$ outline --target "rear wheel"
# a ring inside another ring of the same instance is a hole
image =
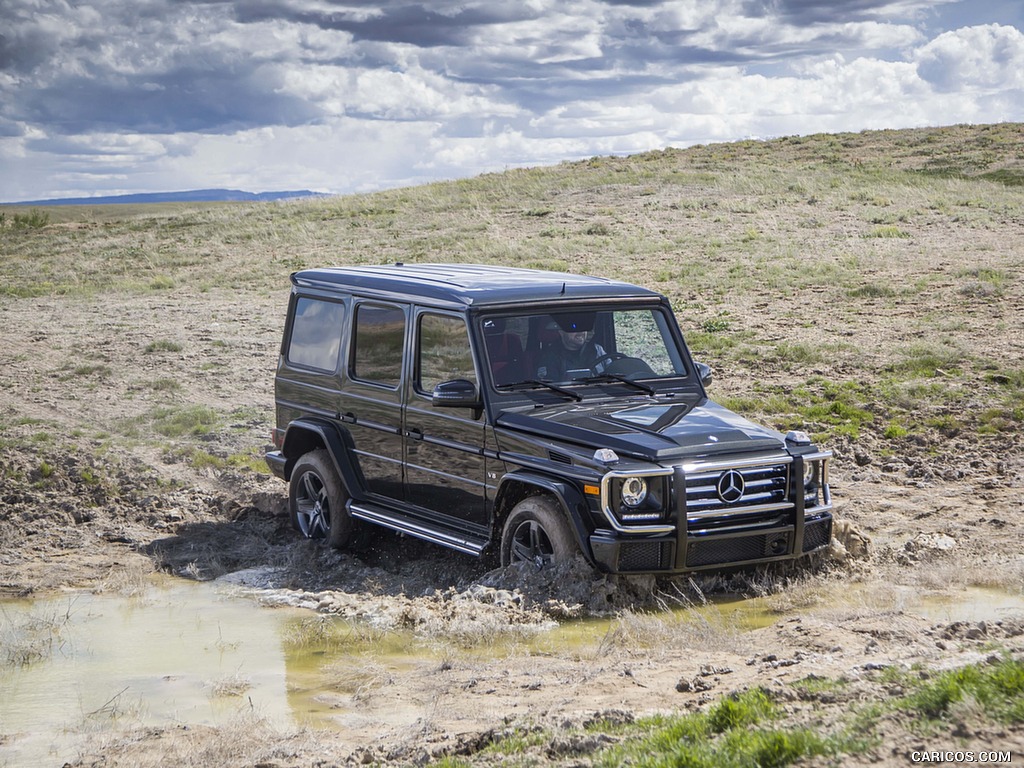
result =
[[[289,499],[290,516],[293,526],[307,538],[326,539],[330,547],[341,548],[347,544],[351,536],[353,521],[346,507],[348,497],[327,451],[322,449],[305,454],[296,464],[291,475]]]
[[[530,562],[541,568],[569,560],[579,552],[578,544],[566,518],[554,501],[548,497],[534,496],[521,501],[513,510],[504,526],[501,544],[501,562],[503,566],[519,562]]]

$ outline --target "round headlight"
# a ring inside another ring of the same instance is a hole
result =
[[[621,495],[622,501],[627,507],[634,508],[643,503],[647,495],[647,481],[640,477],[629,477],[623,480],[621,488]]]
[[[806,487],[817,482],[818,463],[813,461],[804,462],[804,483]]]

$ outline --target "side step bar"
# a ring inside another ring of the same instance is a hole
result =
[[[489,541],[480,537],[468,536],[464,533],[458,533],[423,522],[414,522],[381,506],[365,502],[354,503],[350,501],[347,506],[352,517],[367,521],[417,538],[475,556],[480,556]]]

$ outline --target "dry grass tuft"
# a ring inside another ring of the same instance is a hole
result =
[[[209,684],[210,691],[210,695],[217,698],[226,697],[237,697],[241,696],[251,689],[252,685],[250,678],[237,671],[232,674],[221,677]]]
[[[63,647],[66,641],[65,634],[72,615],[73,601],[69,601],[67,608],[63,611],[51,608],[28,611],[24,613],[12,611],[0,606],[0,667],[21,667],[45,660]]]
[[[394,683],[396,678],[384,664],[371,659],[355,660],[350,657],[329,664],[322,672],[324,687],[338,692],[349,694],[354,702],[363,703],[369,700],[374,691]]]
[[[670,613],[645,614],[626,611],[621,613],[601,640],[596,652],[599,657],[607,656],[615,652],[648,655],[653,651],[672,653],[682,650],[714,651],[743,653],[748,645],[738,615],[725,612],[710,604],[675,611]]]

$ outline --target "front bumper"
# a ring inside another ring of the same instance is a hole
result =
[[[595,564],[603,571],[611,573],[651,573],[674,574],[703,570],[746,566],[801,558],[821,550],[830,544],[833,517],[829,510],[811,517],[798,516],[795,524],[709,533],[703,531],[692,533],[684,529],[672,534],[656,536],[630,537],[610,530],[600,529],[590,535],[589,542]]]

